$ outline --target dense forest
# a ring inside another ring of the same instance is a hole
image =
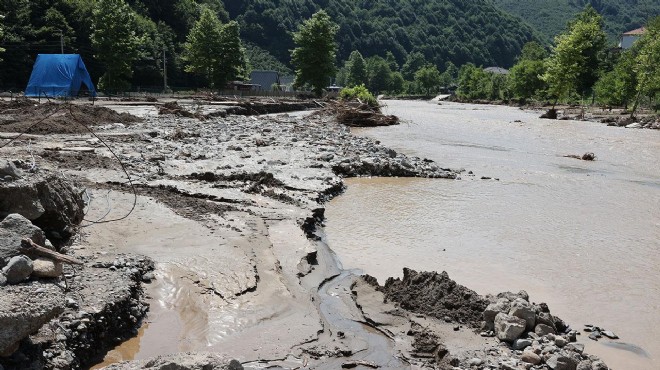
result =
[[[22,90],[26,84],[37,53],[78,53],[82,55],[95,83],[112,67],[122,62],[122,55],[113,55],[100,49],[93,36],[100,34],[99,27],[110,35],[119,35],[115,24],[108,24],[98,13],[99,4],[105,2],[126,3],[126,7],[120,15],[121,30],[131,43],[131,55],[126,55],[129,71],[122,71],[133,89],[162,88],[164,63],[167,70],[169,86],[176,88],[191,88],[208,86],[207,81],[186,71],[185,44],[204,7],[210,9],[224,25],[233,19],[237,22],[249,69],[273,69],[291,75],[291,50],[295,47],[292,34],[303,21],[319,10],[324,9],[339,27],[337,34],[337,65],[341,68],[353,51],[359,51],[372,69],[382,68],[385,59],[392,72],[399,71],[410,82],[414,73],[428,62],[442,71],[469,63],[479,66],[512,67],[526,42],[537,41],[548,47],[551,42],[550,37],[564,28],[567,20],[581,9],[587,0],[514,1],[504,0],[277,0],[1,0],[0,5],[0,49],[5,49],[0,56],[0,90]],[[604,13],[605,29],[611,34],[643,24],[650,14],[657,14],[660,6],[656,0],[588,0],[596,9]],[[543,31],[539,32],[519,18],[506,12],[517,14]],[[392,86],[402,86],[400,75],[395,75]],[[558,6],[546,6],[550,1]]]
[[[428,1],[412,0],[340,0],[331,2],[327,0],[253,0],[249,1],[195,0],[126,0],[135,13],[135,35],[140,39],[139,56],[133,65],[132,86],[158,86],[162,84],[162,62],[164,52],[171,86],[198,86],[199,80],[184,72],[180,56],[187,35],[200,14],[202,5],[211,8],[222,22],[237,19],[251,66],[256,69],[266,68],[287,71],[290,66],[290,51],[294,47],[291,34],[302,21],[321,9],[325,9],[340,29],[337,35],[338,49],[338,61],[345,60],[353,50],[360,50],[365,57],[377,55],[384,57],[389,50],[399,64],[403,64],[410,52],[421,52],[428,61],[440,66],[449,60],[458,66],[469,61],[479,65],[510,66],[525,43],[535,38],[531,27],[498,9],[492,3],[475,0]],[[92,44],[93,11],[96,1],[80,0],[3,0],[0,4],[0,14],[4,15],[4,34],[0,46],[5,48],[0,76],[0,84],[5,88],[25,86],[36,53],[59,53],[62,40],[64,52],[81,54],[95,82],[103,73],[104,63],[98,59]]]
[[[493,0],[496,4],[504,10],[520,17],[544,35],[545,39],[550,40],[566,29],[568,21],[583,10],[586,5],[590,5],[603,16],[605,30],[611,42],[617,41],[621,33],[640,27],[646,23],[652,17],[660,14],[660,1],[656,0],[527,0],[523,1],[517,0]]]

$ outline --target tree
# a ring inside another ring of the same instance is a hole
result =
[[[634,52],[629,50],[623,52],[613,70],[604,74],[597,82],[594,88],[598,101],[604,104],[617,106],[621,105],[627,108],[629,103],[635,98],[637,87],[637,76],[635,72],[636,63]]]
[[[523,46],[521,53],[518,58],[518,61],[542,61],[548,57],[548,53],[546,49],[542,45],[535,41],[530,41]]]
[[[403,76],[406,80],[413,80],[416,72],[427,64],[427,62],[424,56],[421,52],[411,52],[408,56],[404,64],[401,69]]]
[[[297,47],[292,51],[292,63],[296,69],[296,73],[294,85],[299,87],[307,84],[311,85],[316,95],[320,96],[322,92],[336,72],[335,62],[337,46],[335,40],[336,34],[339,28],[330,18],[326,12],[322,10],[316,13],[309,19],[304,22],[293,35],[294,42]]]
[[[138,56],[138,47],[140,40],[136,35],[136,25],[135,14],[124,0],[98,0],[93,11],[93,27],[92,42],[95,52],[95,58],[105,66],[105,71],[98,84],[100,89],[115,91],[125,90],[131,86],[129,80],[132,76],[132,65]]]
[[[367,67],[368,85],[367,84],[368,89],[376,94],[379,94],[390,89],[391,83],[391,75],[392,71],[389,69],[389,65],[385,59],[379,56],[373,56],[375,57],[368,58],[366,62]]]
[[[399,70],[399,66],[394,55],[391,51],[387,51],[386,54],[385,60],[386,60],[390,69],[390,70],[394,72]]]
[[[367,70],[365,61],[362,55],[359,51],[353,51],[350,55],[346,65],[347,66],[346,85],[348,87],[356,86],[367,83]]]
[[[220,38],[220,62],[216,69],[214,80],[217,86],[225,86],[227,82],[236,79],[245,78],[246,68],[246,64],[245,51],[242,46],[241,42],[239,24],[235,21],[231,21],[222,27]]]
[[[441,75],[439,71],[435,65],[428,64],[418,70],[415,74],[415,81],[419,83],[421,87],[426,90],[426,95],[429,96],[432,89],[438,87],[441,81]]]
[[[545,72],[545,63],[541,60],[521,59],[515,66],[511,68],[509,78],[510,85],[512,92],[515,97],[523,100],[527,100],[538,95],[547,87],[542,77]]]
[[[660,16],[657,16],[648,23],[646,33],[638,41],[639,52],[636,58],[636,65],[635,70],[637,77],[637,95],[630,116],[634,116],[642,95],[654,97],[660,90]]]
[[[578,93],[583,96],[590,90],[597,79],[599,71],[599,63],[605,44],[605,35],[602,29],[602,18],[589,7],[579,15],[575,21],[570,24],[567,32],[555,37],[556,46],[547,60],[544,79],[549,86],[548,90],[551,96],[555,98],[555,104],[559,99],[566,98],[572,93]]]
[[[185,71],[201,75],[209,82],[211,87],[218,89],[224,88],[228,81],[244,76],[246,68],[245,52],[241,44],[238,25],[234,20],[223,26],[215,13],[209,8],[204,8],[200,18],[194,25],[187,37],[187,41],[184,45],[185,51],[183,56],[186,63]]]
[[[3,28],[4,15],[0,15],[0,39],[1,41],[4,35]],[[0,53],[2,53],[6,50],[4,48],[0,47]],[[0,62],[2,62],[2,58],[0,58]]]
[[[489,97],[489,91],[492,89],[489,87],[490,81],[490,76],[482,68],[478,67],[471,63],[467,63],[460,68],[459,73],[457,95],[462,98],[470,100],[481,99],[485,99]]]
[[[397,94],[403,92],[405,87],[405,80],[402,75],[401,72],[395,71],[397,72],[392,72],[390,76],[390,85],[388,90],[392,93]]]

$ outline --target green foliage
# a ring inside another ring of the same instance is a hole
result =
[[[4,16],[2,15],[0,15],[0,40],[2,40],[4,36],[3,26]],[[2,53],[6,50],[4,48],[0,47],[0,53]],[[0,59],[0,63],[2,61],[1,57]]]
[[[346,88],[342,89],[339,95],[339,98],[346,101],[359,101],[370,106],[375,107],[379,106],[377,100],[371,92],[366,88],[364,84],[360,84],[350,88]]]
[[[367,86],[369,90],[377,94],[379,94],[389,90],[392,82],[391,77],[392,72],[389,67],[389,65],[385,59],[379,56],[375,56],[367,59],[366,62],[368,82]]]
[[[136,15],[124,0],[98,0],[93,11],[93,25],[92,42],[96,57],[105,67],[105,72],[99,81],[98,86],[101,90],[113,91],[124,90],[130,87],[130,79],[133,73],[132,64],[138,57],[138,47],[142,41],[136,36]]]
[[[585,5],[590,5],[600,14],[604,17],[604,28],[611,41],[617,41],[622,33],[639,27],[645,23],[649,15],[660,14],[660,3],[656,0],[527,0],[523,1],[517,0],[495,0],[495,4],[505,11],[520,17],[533,26],[543,34],[545,39],[550,40],[565,30],[568,22],[584,9]]]
[[[440,85],[441,81],[441,75],[439,71],[435,65],[426,65],[418,70],[415,74],[415,80],[425,91],[427,96],[430,95],[432,89],[436,89]]]
[[[406,80],[413,80],[416,72],[421,68],[428,64],[428,63],[424,56],[421,52],[411,52],[407,57],[406,61],[401,69],[403,76]]]
[[[459,71],[457,95],[462,99],[471,100],[479,100],[483,99],[492,100],[510,99],[512,96],[512,92],[508,75],[495,73],[486,72],[485,70],[470,63],[463,66]]]
[[[367,68],[366,63],[362,55],[359,51],[353,51],[350,55],[349,59],[346,63],[346,74],[345,81],[344,85],[348,87],[362,85],[368,82],[367,75]]]
[[[185,49],[184,58],[186,62],[186,71],[194,73],[205,78],[215,89],[221,89],[225,87],[228,81],[238,78],[243,77],[246,67],[245,53],[241,45],[238,22],[232,21],[223,26],[215,13],[209,8],[204,8],[200,18],[195,24],[190,32],[184,45]]]
[[[335,76],[336,72],[335,62],[337,46],[335,40],[335,36],[338,30],[338,26],[333,22],[325,11],[319,11],[299,26],[298,31],[292,35],[297,48],[292,51],[292,63],[296,69],[296,76],[294,85],[299,87],[307,84],[311,85],[314,92],[319,96],[321,95],[323,88],[327,86],[331,78]]]
[[[245,44],[245,50],[246,58],[248,62],[250,70],[271,70],[279,72],[282,75],[293,75],[293,71],[287,66],[275,58],[272,54],[256,45],[247,43],[249,44]]]
[[[638,54],[635,59],[636,64],[634,69],[637,76],[637,95],[632,112],[634,114],[639,103],[640,97],[643,95],[655,97],[660,90],[660,16],[657,16],[648,23],[646,33],[637,42]]]
[[[339,60],[346,60],[352,51],[359,50],[365,58],[377,55],[384,57],[389,50],[399,65],[404,62],[410,53],[420,52],[428,62],[441,66],[448,60],[459,66],[469,61],[483,65],[510,66],[525,42],[536,39],[533,29],[519,19],[504,12],[489,1],[467,0],[432,0],[424,1],[402,0],[398,1],[310,0],[294,0],[282,1],[266,0],[232,1],[225,0],[225,6],[232,18],[239,21],[246,40],[267,50],[281,60],[286,60],[288,51],[294,46],[288,34],[296,29],[298,23],[320,9],[324,9],[340,27],[337,35]],[[423,64],[403,72],[405,79],[410,79]]]
[[[544,79],[548,85],[548,93],[556,99],[568,98],[572,93],[587,94],[597,79],[599,72],[599,65],[605,45],[605,36],[601,27],[602,19],[589,8],[578,16],[567,31],[556,38],[556,46],[546,64],[546,71]]]
[[[627,50],[621,55],[618,62],[612,71],[605,73],[599,80],[594,87],[598,101],[603,104],[614,106],[627,106],[635,97],[637,86],[637,76],[635,72],[635,56],[633,51]]]
[[[545,72],[545,63],[541,60],[521,59],[510,71],[509,80],[511,89],[514,97],[525,100],[542,96],[546,86],[545,82],[542,78]]]
[[[535,41],[532,41],[525,44],[518,59],[520,61],[542,61],[548,57],[548,52],[542,45]]]

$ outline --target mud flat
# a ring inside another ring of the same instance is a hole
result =
[[[381,288],[374,280],[345,270],[323,239],[324,202],[344,191],[342,178],[354,176],[410,176],[454,180],[458,173],[426,159],[406,156],[366,138],[351,135],[348,129],[326,116],[230,116],[203,120],[168,116],[152,117],[128,125],[112,123],[96,126],[97,137],[86,134],[31,135],[2,149],[3,158],[64,175],[84,188],[85,216],[68,249],[91,267],[126,274],[135,305],[128,304],[130,316],[116,321],[129,323],[124,333],[133,335],[142,321],[138,341],[127,341],[107,353],[106,360],[95,364],[113,369],[274,368],[501,368],[602,369],[598,360],[566,347],[576,337],[568,327],[558,325],[545,306],[532,305],[524,294],[482,297],[450,280],[446,274],[407,272],[401,281],[390,280]],[[70,368],[85,368],[95,363],[91,358],[76,356]],[[48,356],[35,355],[48,368],[62,368]],[[144,288],[150,308],[145,319],[140,290]],[[71,326],[81,312],[72,303]],[[544,326],[537,332],[537,319],[542,317]],[[97,280],[114,279],[97,273]],[[4,368],[14,366],[2,358]]]

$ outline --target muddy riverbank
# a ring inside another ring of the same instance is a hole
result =
[[[145,292],[150,309],[137,338],[116,346],[97,367],[134,359],[138,362],[116,364],[111,368],[137,368],[175,363],[193,368],[204,365],[237,368],[435,368],[508,366],[530,368],[524,354],[544,369],[568,361],[571,365],[600,366],[598,360],[563,346],[572,340],[568,328],[553,326],[551,331],[536,333],[535,325],[507,338],[509,346],[494,338],[507,325],[480,328],[479,315],[499,298],[448,294],[458,285],[444,275],[430,274],[440,285],[432,290],[410,288],[423,280],[410,279],[377,287],[371,279],[361,280],[354,271],[345,270],[324,238],[325,202],[344,191],[344,176],[398,176],[431,178],[452,183],[459,173],[431,160],[401,154],[371,139],[355,136],[328,116],[293,115],[260,117],[231,116],[201,120],[169,116],[149,117],[129,125],[109,123],[96,127],[97,136],[83,133],[28,135],[2,149],[3,158],[31,163],[38,169],[48,169],[78,182],[85,190],[85,218],[69,251],[97,268],[129,272],[140,278],[149,271],[132,272],[123,255],[145,255],[156,267],[149,279],[133,278]],[[398,292],[410,291],[429,298],[407,308]],[[497,309],[503,320],[518,322],[516,314],[504,305]],[[157,356],[187,352],[210,352],[218,355],[184,355],[148,360]],[[73,368],[92,366],[92,360],[78,356]],[[443,309],[418,309],[442,301],[444,294],[449,297]],[[542,309],[520,302],[535,319]],[[529,338],[524,346],[512,350],[513,340]],[[45,367],[58,368],[48,356],[44,356]],[[341,215],[359,223],[360,213]],[[78,317],[67,321],[79,329]]]

